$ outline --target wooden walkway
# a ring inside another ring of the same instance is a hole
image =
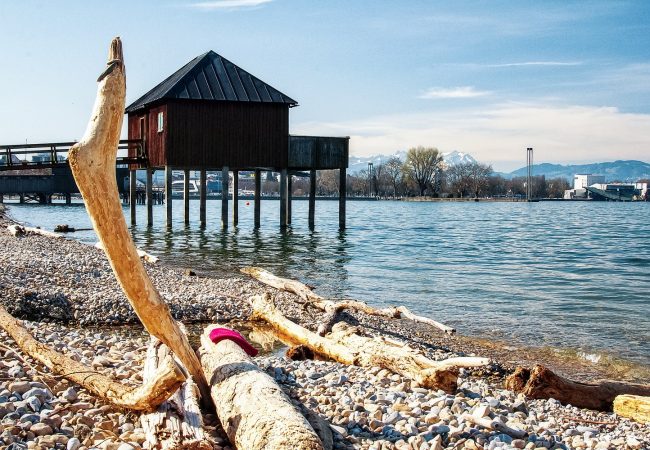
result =
[[[23,144],[13,145],[0,145],[0,172],[13,171],[25,171],[37,169],[43,169],[60,167],[64,167],[68,165],[67,157],[70,149],[77,142],[63,142],[61,143]],[[116,165],[128,165],[132,168],[143,168],[147,166],[147,161],[141,140],[121,140],[117,150],[126,150],[131,154],[138,155],[134,157],[118,157],[116,161]]]

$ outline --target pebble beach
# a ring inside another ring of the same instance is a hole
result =
[[[409,380],[380,368],[362,368],[315,360],[293,361],[284,355],[284,347],[265,332],[235,325],[264,351],[254,361],[276,379],[294,402],[312,410],[330,424],[336,449],[407,449],[420,450],[461,449],[650,449],[650,427],[609,413],[583,410],[553,400],[530,400],[503,388],[503,379],[517,364],[532,364],[531,355],[514,355],[500,348],[480,345],[461,338],[448,337],[438,330],[398,320],[381,320],[358,313],[343,313],[341,318],[372,333],[390,336],[424,352],[431,359],[440,360],[456,356],[485,356],[494,360],[489,367],[473,370],[462,370],[456,395],[419,387]],[[37,339],[74,359],[131,385],[141,383],[142,364],[149,339],[123,294],[102,251],[74,240],[30,234],[16,238],[6,230],[10,218],[0,217],[0,302],[13,316],[20,318]],[[53,374],[21,352],[4,331],[0,331],[0,449],[146,449],[146,439],[137,414],[118,410],[92,396],[81,387]],[[251,312],[247,299],[271,291],[281,312],[306,327],[315,330],[321,312],[301,307],[292,294],[275,291],[237,273],[219,277],[161,260],[157,264],[144,263],[150,276],[177,319],[187,323],[189,330],[197,335],[207,323],[245,324]],[[526,433],[519,439],[480,427],[466,419],[465,415],[496,420]],[[575,379],[599,378],[603,373],[596,368],[544,363]],[[232,449],[215,418],[208,415],[206,427],[213,439],[215,449]]]

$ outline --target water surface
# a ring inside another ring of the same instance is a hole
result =
[[[322,296],[359,298],[379,307],[402,303],[416,312],[455,326],[462,334],[501,339],[526,345],[573,349],[595,360],[606,354],[650,366],[650,224],[650,203],[551,202],[529,203],[418,203],[390,201],[348,201],[348,230],[338,232],[337,201],[318,201],[315,232],[307,230],[307,201],[293,201],[293,226],[284,234],[279,232],[279,202],[271,200],[262,201],[262,228],[253,230],[253,202],[240,201],[240,225],[221,231],[219,201],[207,202],[208,226],[204,231],[198,227],[198,201],[191,202],[192,224],[183,225],[181,200],[174,200],[174,222],[171,232],[164,227],[165,206],[154,206],[154,228],[144,226],[146,207],[138,206],[138,225],[132,229],[137,245],[175,265],[210,271],[231,271],[250,264],[314,285]],[[91,225],[83,206],[17,205],[11,209],[14,218],[50,229],[63,222],[80,229]],[[74,237],[94,244],[96,235],[92,231],[75,233]]]

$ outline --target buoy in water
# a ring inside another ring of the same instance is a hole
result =
[[[250,204],[250,202],[248,201],[244,204],[247,206],[251,205]]]

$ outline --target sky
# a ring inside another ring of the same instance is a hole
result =
[[[127,66],[127,105],[199,54],[213,50],[298,101],[301,105],[291,110],[290,133],[351,137],[350,154],[357,156],[387,154],[421,145],[465,152],[503,172],[525,166],[526,146],[535,148],[535,161],[568,164],[633,159],[650,161],[650,1],[584,0],[441,1],[267,0],[51,1],[4,0],[0,1],[0,90],[0,145],[78,140],[84,132],[96,94],[96,78],[105,67],[108,44],[114,35],[122,38]]]

